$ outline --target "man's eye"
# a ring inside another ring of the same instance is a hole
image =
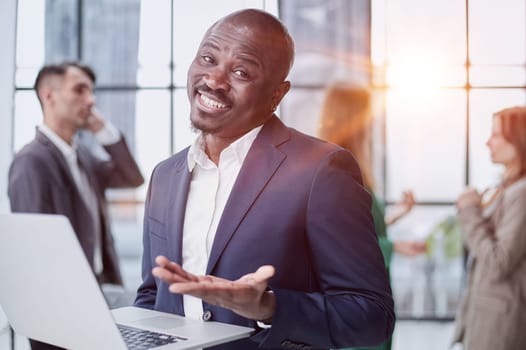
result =
[[[202,59],[207,63],[213,63],[213,58],[209,56],[202,56]]]
[[[234,73],[236,76],[243,78],[247,78],[248,76],[248,75],[245,71],[241,70],[235,70]]]

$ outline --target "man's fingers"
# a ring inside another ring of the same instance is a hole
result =
[[[160,255],[155,258],[155,260],[156,264],[162,267],[163,267],[169,263],[169,259],[164,256]]]
[[[174,283],[169,286],[169,290],[171,293],[184,294],[188,294],[198,297],[190,292],[195,288],[188,285],[190,284],[188,283]],[[194,283],[190,283],[191,284],[196,284]]]
[[[218,292],[221,288],[220,284],[205,280],[201,280],[200,282],[188,282],[174,283],[169,286],[169,289],[171,293],[187,294],[201,298],[203,298],[210,294],[211,291]]]
[[[271,278],[274,275],[275,271],[274,267],[270,265],[265,265],[260,267],[255,272],[247,274],[238,279],[236,282],[241,282],[251,284],[264,282]]]
[[[171,271],[188,281],[192,281],[196,282],[199,281],[199,277],[190,273],[182,268],[181,266],[176,263],[172,262],[171,261],[167,267],[170,271]]]
[[[185,270],[178,264],[169,260],[169,259],[163,256],[157,256],[155,260],[155,261],[159,266],[160,267],[165,269],[174,274],[178,275],[184,279],[184,280],[193,281],[198,281],[198,277],[190,273]]]
[[[219,306],[225,308],[234,309],[237,305],[236,293],[230,289],[222,288],[217,289],[217,284],[206,283],[206,287],[203,283],[187,282],[189,283],[174,283],[169,286],[169,290],[171,293],[188,295],[201,299],[206,303]]]
[[[189,280],[184,277],[177,274],[172,273],[172,272],[164,268],[160,267],[154,267],[152,270],[152,274],[156,277],[168,283],[169,283],[189,282],[187,281]]]
[[[200,276],[199,280],[198,282],[190,281],[183,282],[170,285],[169,290],[176,293],[190,294],[195,296],[199,294],[200,298],[209,294],[212,295],[216,294],[226,296],[232,296],[240,290],[247,289],[246,284],[238,283],[223,279],[212,277],[214,276]]]
[[[152,274],[156,277],[163,280],[168,282],[172,282],[174,274],[173,274],[167,270],[161,267],[154,267],[152,270]]]
[[[256,282],[261,282],[265,281],[269,279],[274,275],[275,271],[274,267],[270,265],[265,265],[260,267],[259,267],[257,271],[254,273],[253,277]]]

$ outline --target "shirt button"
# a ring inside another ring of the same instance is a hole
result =
[[[212,319],[212,312],[209,310],[205,311],[202,315],[202,319],[205,321],[208,321]]]

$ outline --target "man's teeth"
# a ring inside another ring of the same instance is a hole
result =
[[[209,107],[218,109],[222,109],[227,107],[226,105],[219,102],[213,100],[201,94],[200,93],[200,98],[203,104]]]

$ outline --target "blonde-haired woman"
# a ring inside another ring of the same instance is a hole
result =
[[[391,225],[410,211],[414,204],[414,198],[411,191],[404,192],[401,201],[397,203],[390,216],[385,217],[385,206],[374,193],[374,181],[373,177],[370,138],[371,133],[372,115],[370,105],[370,94],[366,89],[349,85],[345,83],[339,83],[331,86],[327,89],[321,112],[320,120],[319,137],[347,149],[354,155],[361,169],[364,185],[371,193],[373,200],[371,210],[380,246],[388,272],[393,251],[408,256],[414,256],[425,252],[425,243],[414,241],[405,241],[393,242],[387,238],[387,225]],[[391,349],[391,338],[388,341],[377,347],[369,349],[387,350]]]
[[[526,107],[514,107],[505,109],[494,114],[491,135],[486,143],[490,151],[492,162],[504,166],[505,171],[501,182],[487,201],[482,200],[483,195],[474,189],[468,189],[458,197],[457,206],[460,223],[469,252],[467,287],[458,313],[454,341],[463,343],[465,350],[505,350],[526,349],[526,151]]]

